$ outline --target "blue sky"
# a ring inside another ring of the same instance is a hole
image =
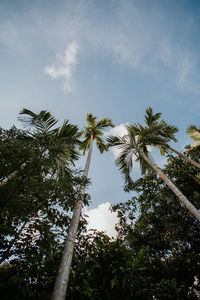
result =
[[[0,114],[1,126],[5,128],[11,127],[13,123],[19,127],[17,117],[20,110],[25,107],[37,112],[43,109],[49,110],[62,122],[65,118],[80,126],[85,126],[86,112],[91,112],[99,118],[110,117],[116,126],[128,122],[143,122],[144,110],[150,105],[157,112],[162,112],[165,120],[179,127],[177,149],[182,150],[184,145],[191,142],[185,133],[188,124],[195,124],[199,127],[200,91],[200,18],[200,2],[179,0],[175,1],[150,1],[146,0],[130,1],[123,0],[97,1],[88,0],[66,1],[37,0],[29,1],[0,0]],[[123,180],[113,162],[113,156],[111,152],[101,156],[95,150],[90,173],[93,185],[90,190],[92,197],[92,208],[104,202],[114,203],[125,200],[129,197],[122,192]],[[160,158],[156,153],[156,160],[161,162]],[[84,159],[79,162],[84,167]],[[140,173],[137,169],[135,177]]]

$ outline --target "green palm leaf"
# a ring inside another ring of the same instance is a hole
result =
[[[190,125],[187,130],[187,132],[193,141],[198,142],[200,141],[200,128],[198,128],[194,125]]]
[[[27,109],[23,109],[20,113],[20,115],[26,115],[22,117],[19,117],[19,120],[25,124],[25,127],[33,127],[40,132],[45,131],[49,131],[58,121],[53,117],[49,111],[44,110],[42,111],[38,114],[36,114],[31,111]]]

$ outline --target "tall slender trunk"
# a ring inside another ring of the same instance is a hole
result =
[[[179,152],[173,148],[169,146],[169,149],[174,152],[181,157],[195,166],[195,167],[200,168],[200,164],[189,158],[189,157],[185,155],[180,152]]]
[[[82,207],[82,203],[85,191],[85,185],[83,185],[80,189],[80,197],[79,201],[75,204],[73,216],[70,224],[68,234],[60,264],[58,275],[56,279],[52,296],[51,300],[63,300],[66,298],[66,294],[68,283],[70,271],[75,242],[76,237],[79,223]],[[93,136],[92,136],[89,150],[87,159],[83,176],[85,178],[87,178],[91,159],[93,144]]]
[[[18,171],[19,170],[17,170],[13,172],[0,182],[0,186],[2,186],[6,184],[7,184],[8,180],[9,180],[16,176],[16,175]],[[22,164],[19,168],[19,169],[23,170],[25,167],[27,163],[26,162]]]
[[[193,205],[182,193],[167,177],[149,158],[141,151],[140,154],[146,161],[158,174],[179,199],[189,211],[192,215],[196,217],[196,218],[200,223],[200,214],[199,212]]]
[[[196,177],[195,176],[191,176],[191,177],[196,183],[200,185],[200,180]]]

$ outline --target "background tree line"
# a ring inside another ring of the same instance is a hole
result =
[[[81,206],[89,204],[89,195],[85,194],[85,186],[90,183],[83,172],[76,170],[75,163],[79,156],[78,147],[85,150],[89,149],[95,137],[100,151],[109,150],[102,139],[102,129],[112,125],[110,118],[98,121],[91,115],[87,116],[88,125],[85,129],[83,141],[81,138],[82,130],[67,121],[61,127],[56,127],[57,122],[46,110],[37,115],[25,109],[21,115],[22,121],[30,126],[27,130],[20,130],[14,127],[9,130],[1,129],[0,148],[0,194],[1,202],[0,243],[1,247],[0,286],[2,299],[51,299],[54,283],[57,276],[64,245],[66,239],[75,205],[81,200]],[[129,177],[130,169],[124,164],[122,170],[127,180],[124,188],[130,195],[130,201],[113,206],[113,210],[117,211],[120,220],[116,227],[118,234],[117,239],[111,239],[102,232],[85,233],[86,222],[80,212],[81,220],[79,224],[72,263],[66,299],[137,299],[198,299],[200,266],[200,228],[198,220],[183,207],[174,193],[142,160],[143,177],[133,182]],[[168,153],[168,159],[163,172],[184,195],[198,211],[200,207],[199,168],[182,157],[175,157],[167,145],[177,131],[175,127],[169,127],[160,120],[161,115],[156,115],[149,109],[146,113],[146,127],[134,126],[135,147],[150,157],[145,147],[156,143],[162,153]],[[199,130],[194,126],[189,128],[190,134],[198,143],[187,149],[187,157],[198,164],[200,163],[198,136]],[[112,140],[108,139],[110,146],[115,146]]]

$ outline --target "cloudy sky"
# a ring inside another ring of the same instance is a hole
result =
[[[37,112],[43,109],[50,110],[55,117],[62,122],[65,118],[80,126],[84,126],[87,111],[99,117],[111,117],[116,127],[124,123],[143,122],[144,111],[150,105],[156,112],[163,112],[164,120],[179,127],[177,149],[182,150],[184,145],[191,142],[185,133],[188,124],[195,124],[199,127],[200,93],[200,18],[200,2],[193,0],[162,0],[129,0],[82,0],[78,1],[68,0],[36,0],[32,1],[20,0],[0,0],[0,125],[6,129],[13,125],[20,126],[17,117],[20,110],[27,108]],[[113,162],[113,156],[111,152],[101,156],[94,150],[90,172],[92,183],[90,191],[92,197],[91,204],[92,213],[101,215],[103,209],[107,209],[109,203],[114,203],[127,200],[129,196],[123,193],[123,180]],[[78,163],[80,167],[84,167],[84,158]],[[156,154],[156,161],[162,163],[162,159]],[[136,169],[135,178],[139,175],[140,170]]]

